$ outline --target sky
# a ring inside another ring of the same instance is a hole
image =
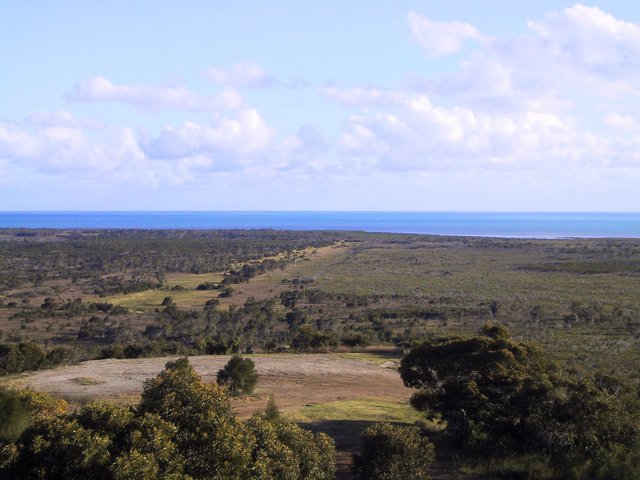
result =
[[[634,0],[578,3],[555,0],[342,1],[122,1],[68,0],[19,2],[0,0],[0,211],[91,210],[207,210],[546,211],[640,211],[640,10]]]

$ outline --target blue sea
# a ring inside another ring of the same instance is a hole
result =
[[[371,232],[413,233],[443,235],[525,238],[611,237],[620,238],[640,238],[640,213],[534,213],[430,212],[228,212],[0,212],[0,228],[115,229],[259,229],[314,230],[357,230]]]

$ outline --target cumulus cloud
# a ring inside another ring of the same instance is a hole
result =
[[[224,118],[211,125],[204,125],[193,122],[186,122],[180,127],[166,127],[156,137],[148,138],[144,143],[145,152],[151,158],[169,160],[173,159],[198,158],[201,164],[203,158],[211,159],[211,165],[221,170],[239,169],[254,160],[268,150],[275,135],[275,130],[267,125],[265,121],[255,109],[245,109],[238,112],[236,118]]]
[[[97,178],[104,180],[127,180],[134,179],[148,183],[155,183],[155,175],[139,145],[134,132],[128,128],[106,128],[101,130],[98,137],[93,137],[80,127],[46,125],[28,129],[16,124],[5,123],[0,125],[0,157],[20,167],[27,168],[40,173],[63,175],[70,177]]]
[[[39,127],[59,127],[95,129],[105,127],[102,123],[91,119],[81,118],[77,117],[67,110],[59,110],[54,112],[40,111],[33,111],[29,112],[25,120],[28,125]]]
[[[206,77],[214,83],[230,87],[238,88],[242,87],[249,88],[268,88],[274,86],[277,82],[276,78],[270,74],[254,61],[250,61],[245,63],[238,63],[233,65],[229,68],[213,67],[208,69],[204,72]]]
[[[468,23],[455,21],[451,22],[435,22],[421,15],[414,12],[410,12],[407,17],[411,31],[416,41],[424,50],[427,55],[433,57],[446,54],[455,53],[463,48],[465,41],[471,40],[479,42],[483,42],[488,39],[483,35],[472,25]]]
[[[640,25],[619,20],[598,8],[578,4],[558,12],[549,13],[541,21],[528,21],[526,33],[488,40],[481,49],[462,62],[459,70],[439,78],[423,78],[413,74],[407,82],[416,90],[447,97],[477,108],[509,110],[516,109],[567,110],[580,103],[585,103],[585,96],[608,101],[617,101],[628,95],[639,96],[640,89]]]
[[[279,139],[277,130],[269,125],[256,109],[244,108],[226,117],[218,117],[208,125],[187,120],[181,126],[166,126],[157,133],[103,125],[100,129],[92,128],[93,123],[88,120],[81,121],[68,112],[35,112],[29,115],[24,124],[0,123],[0,161],[5,166],[25,169],[41,174],[88,180],[142,182],[148,185],[170,184],[175,185],[204,181],[212,176],[245,173],[249,175],[270,175],[279,172],[302,172],[317,171],[326,166],[323,160],[331,147],[317,128],[312,125],[302,126],[296,134]]]
[[[579,4],[559,12],[549,13],[542,22],[527,22],[531,35],[528,39],[535,44],[533,48],[542,49],[558,63],[564,63],[600,78],[613,81],[626,80],[640,76],[640,25],[620,20],[596,7],[589,7]]]
[[[116,84],[105,78],[98,76],[76,84],[73,90],[65,96],[67,100],[74,102],[121,102],[137,108],[148,109],[160,109],[209,110],[230,110],[240,108],[244,103],[239,93],[231,89],[225,90],[213,96],[203,96],[188,89],[181,85],[168,85],[164,86]]]
[[[347,107],[389,106],[393,106],[399,104],[406,97],[406,93],[400,91],[386,90],[377,88],[357,87],[352,87],[344,88],[332,86],[327,86],[318,88],[318,92],[326,99],[340,104]]]
[[[607,167],[612,166],[610,159],[623,153],[605,137],[578,129],[554,113],[535,111],[514,112],[510,114],[481,112],[461,107],[445,107],[434,104],[428,96],[394,91],[383,93],[375,89],[371,94],[359,90],[355,98],[373,99],[372,104],[385,107],[382,112],[355,114],[350,117],[348,125],[339,142],[345,162],[357,168],[409,171],[433,171],[470,168],[503,169],[555,169],[576,166],[590,166]],[[343,95],[335,95],[337,102],[355,91],[348,88]]]
[[[325,100],[342,106],[348,113],[342,128],[328,136],[311,122],[281,133],[256,110],[245,104],[236,88],[287,87],[253,61],[205,72],[210,81],[230,89],[209,97],[177,85],[125,85],[99,76],[77,84],[67,99],[78,102],[120,102],[142,109],[176,109],[216,113],[210,122],[184,119],[154,131],[112,127],[74,116],[70,111],[31,112],[22,124],[0,123],[0,163],[58,175],[111,179],[141,179],[150,184],[204,182],[217,176],[244,178],[279,178],[284,186],[287,178],[404,178],[459,177],[469,180],[469,170],[488,177],[561,178],[568,172],[592,172],[594,178],[607,172],[618,179],[621,171],[640,173],[640,123],[633,109],[638,103],[640,79],[640,25],[619,20],[597,8],[577,5],[527,23],[523,34],[491,39],[469,24],[459,22],[437,23],[411,11],[408,16],[408,27],[429,57],[461,51],[467,42],[476,42],[476,47],[460,61],[458,69],[439,76],[425,77],[413,76],[407,84],[391,88],[325,85],[314,90]],[[272,93],[287,95],[283,88]]]

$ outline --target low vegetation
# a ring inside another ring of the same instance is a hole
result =
[[[388,423],[378,423],[368,428],[362,435],[362,452],[354,457],[354,470],[360,479],[365,480],[431,480],[427,470],[435,458],[434,446],[420,431],[418,426],[395,426]]]
[[[215,385],[204,384],[185,358],[169,363],[161,374],[147,382],[139,404],[134,407],[121,407],[105,404],[91,404],[76,411],[52,413],[46,405],[21,402],[18,394],[6,392],[0,397],[3,415],[11,417],[2,431],[3,442],[0,446],[0,475],[5,478],[136,480],[144,479],[261,480],[278,479],[325,480],[334,478],[334,445],[327,436],[308,432],[291,423],[270,421],[266,416],[258,414],[244,424],[237,418],[224,391]],[[31,420],[27,426],[25,410],[30,410]]]
[[[251,395],[259,378],[246,354],[333,351],[346,358],[366,360],[386,369],[400,368],[405,384],[417,390],[412,402],[415,409],[370,398],[315,403],[312,399],[291,418],[317,426],[324,420],[337,428],[367,431],[356,469],[361,478],[426,478],[433,455],[410,458],[417,445],[426,453],[433,443],[438,465],[483,475],[543,479],[634,479],[640,470],[638,427],[640,374],[640,239],[516,240],[334,232],[230,231],[123,231],[2,230],[0,242],[0,377],[86,360],[193,355],[235,355],[217,376],[221,387],[205,387],[218,405],[230,402],[226,395]],[[193,466],[184,446],[196,441],[169,412],[142,406],[155,379],[146,386],[142,403],[134,407],[89,406],[63,413],[58,405],[24,393],[3,393],[0,402],[4,413],[2,471],[44,479],[39,462],[54,461],[52,478],[88,478],[86,468],[96,468],[104,478],[204,478],[205,462]],[[228,416],[224,428],[250,439],[237,452],[243,478],[303,478],[301,454],[289,441],[308,435],[279,420],[272,410],[245,423]],[[165,450],[153,442],[144,447],[139,442],[150,430],[169,442]],[[190,376],[188,366],[172,364],[160,377]],[[71,381],[87,390],[101,379],[77,374]],[[288,452],[280,461],[268,453],[276,447]],[[420,414],[419,431],[397,425],[415,422]],[[392,423],[365,430],[380,419]],[[59,413],[45,417],[43,404]],[[169,467],[167,455],[180,460]],[[70,440],[71,431],[78,432],[77,442]]]

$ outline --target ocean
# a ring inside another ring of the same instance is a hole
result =
[[[529,212],[525,213],[487,212],[274,212],[250,212],[229,211],[225,212],[0,212],[0,228],[108,229],[264,229],[309,230],[357,230],[371,232],[410,233],[444,235],[522,238],[567,238],[571,237],[622,238],[640,238],[640,213],[559,213]]]

